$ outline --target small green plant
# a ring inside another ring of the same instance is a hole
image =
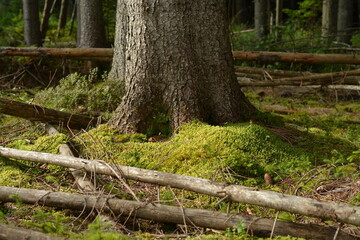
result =
[[[231,237],[231,238],[239,236],[243,236],[244,237],[248,236],[247,233],[246,228],[247,230],[246,224],[241,221],[237,223],[232,227],[234,228],[227,228],[225,234],[227,237]]]
[[[69,230],[69,228],[66,224],[70,223],[70,218],[66,217],[63,213],[55,211],[51,211],[47,212],[44,211],[39,209],[40,210],[36,210],[34,215],[32,216],[30,220],[22,220],[22,223],[26,226],[33,228],[36,228],[40,230],[45,233],[56,233],[66,235]]]

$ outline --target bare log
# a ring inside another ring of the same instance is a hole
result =
[[[307,72],[291,71],[287,70],[269,69],[263,68],[247,67],[235,66],[235,72],[238,73],[251,74],[255,74],[263,76],[268,74],[273,77],[275,78],[284,77],[294,77],[311,75],[313,73]]]
[[[319,201],[311,199],[279,193],[236,185],[212,181],[195,177],[172,174],[163,172],[119,165],[111,165],[100,162],[53,154],[26,151],[8,148],[0,147],[0,156],[37,162],[52,164],[70,168],[81,169],[90,172],[114,176],[119,174],[128,179],[178,188],[218,197],[224,198],[225,197],[230,201],[252,204],[309,216],[317,217],[323,219],[329,219],[340,222],[360,226],[360,207],[352,206],[331,202]],[[115,172],[120,170],[120,174]]]
[[[113,49],[109,48],[33,48],[29,47],[29,48],[5,47],[0,47],[0,56],[17,56],[40,57],[51,57],[62,58],[85,59],[92,60],[94,59],[108,61],[112,60],[113,53]]]
[[[252,61],[272,63],[273,62],[282,62],[297,63],[320,64],[360,64],[360,55],[356,54],[319,54],[301,53],[279,52],[262,52],[240,51],[233,51],[233,56],[235,60],[242,61]]]
[[[356,54],[319,54],[301,53],[279,52],[263,52],[241,51],[233,51],[233,56],[235,60],[244,61],[273,62],[309,63],[312,64],[360,64],[360,56]],[[111,61],[113,56],[113,49],[109,48],[27,48],[5,47],[0,47],[0,56],[17,56],[40,57],[49,57],[66,58],[95,60],[101,59],[104,61]]]
[[[60,238],[52,236],[39,232],[27,229],[11,226],[4,224],[0,224],[0,240],[61,240],[64,238]]]
[[[279,86],[283,85],[294,86],[319,85],[334,84],[336,83],[354,85],[360,85],[360,79],[357,77],[351,77],[360,75],[360,70],[354,70],[352,71],[348,71],[329,73],[319,74],[315,74],[295,77],[279,78],[269,81],[245,81],[241,78],[238,78],[238,81],[241,86],[260,86],[264,87],[271,86]]]
[[[139,202],[94,196],[69,193],[20,188],[6,187],[0,186],[0,201],[12,202],[16,200],[8,196],[16,194],[23,203],[33,204],[35,203],[52,207],[67,208],[78,210],[87,210],[100,209],[117,215],[137,217],[154,221],[181,224],[194,225],[196,226],[224,230],[228,228],[233,228],[237,223],[242,222],[247,226],[249,232],[259,236],[270,236],[274,224],[274,220],[241,215],[228,214],[206,210],[185,208],[164,205],[153,203],[149,203]],[[335,236],[336,230],[331,228],[327,228],[317,225],[308,225],[276,221],[273,233],[275,235],[285,236],[289,235],[297,237],[316,239],[329,239],[329,236]],[[341,239],[356,239],[344,233],[340,232]]]
[[[22,103],[4,98],[0,98],[0,113],[27,119],[31,121],[38,121],[45,122],[53,124],[57,124],[61,123],[65,127],[76,129],[85,129],[90,126],[94,126],[97,122],[97,119],[79,115],[76,115],[47,108],[37,105]]]

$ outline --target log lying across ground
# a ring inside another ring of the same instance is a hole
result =
[[[323,219],[328,219],[343,223],[353,224],[360,227],[360,207],[346,205],[322,201],[279,193],[236,185],[218,182],[194,177],[179,175],[157,171],[119,165],[112,165],[112,169],[106,163],[78,158],[46,153],[33,152],[2,147],[0,147],[0,156],[37,162],[52,164],[77,169],[82,169],[89,172],[114,176],[119,173],[114,172],[114,170],[120,172],[125,178],[138,181],[178,188],[218,197],[225,198],[230,201],[252,204],[289,212],[316,217]]]
[[[0,240],[63,240],[63,238],[60,238],[52,236],[39,232],[17,227],[10,226],[5,224],[0,224]]]
[[[259,218],[251,216],[246,216],[216,212],[207,210],[183,208],[152,203],[137,202],[112,198],[60,192],[53,192],[41,190],[6,187],[0,186],[0,201],[11,202],[17,201],[13,198],[9,197],[11,195],[16,195],[23,203],[34,204],[34,203],[47,206],[72,209],[81,211],[85,210],[90,211],[94,209],[100,209],[118,216],[129,216],[162,222],[191,225],[222,230],[236,226],[240,222],[244,223],[247,228],[249,233],[258,236],[268,237],[271,233],[274,225],[273,235],[285,236],[289,235],[297,237],[325,240],[336,234],[336,229],[328,228],[317,225],[309,225],[276,221],[269,219]],[[339,231],[338,239],[357,239]]]
[[[0,47],[0,56],[17,56],[40,57],[48,57],[65,58],[82,59],[111,61],[113,54],[113,48],[40,48],[28,47],[24,48],[12,47]]]
[[[235,60],[242,61],[253,61],[269,63],[278,62],[300,63],[317,64],[360,64],[360,55],[356,54],[318,54],[302,53],[280,52],[263,52],[241,51],[233,51],[233,56]]]
[[[79,115],[75,115],[68,113],[59,111],[52,109],[42,107],[37,105],[22,103],[4,98],[0,98],[0,113],[18,117],[26,119],[32,121],[38,121],[45,122],[53,124],[62,124],[62,126],[71,128],[76,129],[85,129],[90,126],[94,126],[97,122],[97,119]]]
[[[360,55],[354,54],[318,54],[302,53],[280,52],[265,52],[243,51],[233,51],[233,56],[235,60],[242,61],[274,62],[308,63],[313,64],[360,64]],[[6,47],[0,47],[0,56],[18,56],[41,57],[55,57],[62,58],[85,59],[96,60],[111,61],[113,56],[113,48],[28,48]]]

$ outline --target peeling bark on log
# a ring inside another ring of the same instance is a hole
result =
[[[10,100],[4,98],[0,98],[0,113],[18,117],[26,119],[32,121],[38,121],[56,124],[60,123],[65,127],[76,129],[86,129],[87,127],[95,125],[97,123],[97,119],[79,115],[75,115],[68,113],[55,110],[39,106],[39,105],[28,104]]]
[[[105,211],[113,213],[117,215],[137,217],[154,221],[181,224],[194,225],[199,227],[203,227],[223,230],[234,227],[237,223],[242,222],[247,226],[249,233],[253,233],[254,235],[267,237],[271,234],[274,223],[274,221],[270,219],[259,218],[251,216],[228,214],[206,210],[185,208],[164,205],[152,203],[139,202],[94,196],[60,192],[53,192],[40,190],[6,187],[0,187],[0,201],[15,202],[14,198],[8,196],[16,194],[23,203],[33,204],[35,203],[52,207],[67,208],[78,210],[85,210],[102,209]],[[323,227],[318,225],[308,225],[276,221],[275,227],[273,233],[274,236],[285,236],[289,235],[297,237],[316,239],[329,239],[329,236],[334,236],[336,232],[335,229]],[[353,240],[355,238],[340,231],[338,239]]]
[[[279,52],[262,52],[240,51],[233,51],[233,56],[235,60],[242,61],[253,61],[270,63],[271,62],[282,62],[297,63],[320,64],[360,64],[360,55],[354,54],[319,54],[301,53]]]
[[[60,238],[52,236],[39,232],[27,229],[19,228],[20,227],[15,227],[4,224],[0,224],[0,240],[61,240],[64,238]]]
[[[235,60],[244,61],[273,62],[309,63],[310,64],[360,64],[360,55],[354,54],[319,54],[301,53],[279,52],[263,52],[241,51],[233,51],[233,56]],[[109,48],[36,48],[27,48],[5,47],[0,47],[0,56],[17,56],[40,57],[49,57],[66,58],[95,60],[111,61],[113,56],[113,49]]]
[[[33,152],[1,147],[0,148],[0,156],[37,162],[52,164],[71,168],[80,169],[94,173],[115,176],[114,170],[120,171],[124,177],[128,179],[178,188],[218,197],[225,198],[231,201],[252,204],[276,209],[282,211],[286,211],[303,215],[317,217],[323,219],[330,219],[339,222],[360,226],[360,207],[352,206],[331,202],[319,201],[311,199],[279,193],[236,185],[212,181],[195,177],[172,174],[158,171],[142,169],[133,167],[118,165],[111,169],[106,165],[100,162],[53,154]]]

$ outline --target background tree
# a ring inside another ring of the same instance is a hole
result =
[[[125,81],[125,95],[122,102],[108,123],[126,133],[143,132],[156,127],[160,120],[164,123],[167,118],[172,129],[177,129],[182,123],[197,119],[213,124],[221,124],[248,120],[255,109],[244,96],[236,80],[228,32],[228,25],[225,0],[208,0],[204,1],[180,0],[159,1],[155,3],[151,0],[144,0],[122,1],[118,0],[119,13],[123,13],[123,18],[128,20],[128,24],[117,22],[116,49],[123,53],[116,55],[112,66],[114,75]],[[115,71],[118,69],[124,69],[124,71]],[[120,37],[124,33],[127,37]]]
[[[322,37],[328,38],[329,40],[333,40],[335,37],[336,32],[337,28],[337,18],[338,4],[338,0],[323,0],[322,17],[322,34],[321,32]]]
[[[60,10],[58,26],[57,33],[58,37],[60,34],[61,30],[65,28],[67,17],[68,4],[68,0],[62,0],[61,2],[61,6]]]
[[[48,30],[48,25],[49,19],[51,15],[51,10],[53,6],[54,1],[52,0],[46,0],[44,4],[43,12],[42,15],[42,19],[40,29],[42,39],[45,39],[47,30]]]
[[[26,45],[29,46],[33,45],[40,46],[42,45],[42,41],[40,29],[39,10],[39,4],[38,0],[23,0],[23,5],[24,27],[24,34]]]
[[[255,15],[254,19],[255,25],[255,35],[257,39],[260,39],[266,37],[269,33],[269,0],[255,0],[255,10],[254,15]]]
[[[102,4],[101,0],[77,0],[78,8],[77,6],[78,16],[77,15],[78,23],[78,35],[77,37],[78,47],[95,48],[99,48],[106,47],[107,45],[105,30],[102,11]]]
[[[337,41],[345,43],[350,44],[351,34],[352,16],[353,4],[353,0],[339,0],[338,7],[338,11],[337,28],[338,32],[337,37]]]

